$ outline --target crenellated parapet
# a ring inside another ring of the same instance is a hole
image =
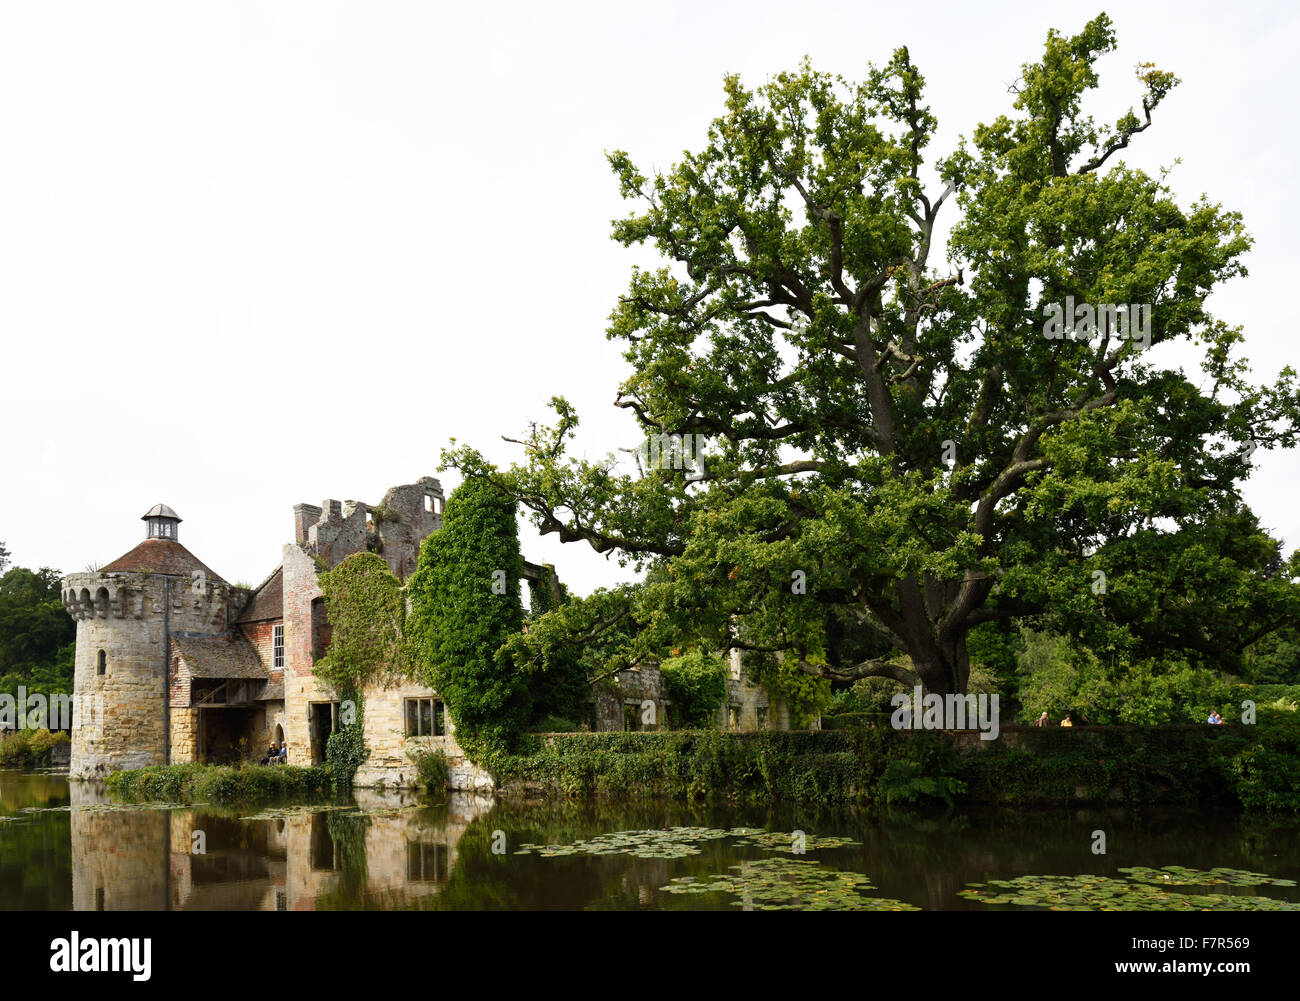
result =
[[[194,570],[188,578],[144,572],[118,572],[71,573],[62,581],[62,602],[69,615],[79,622],[104,619],[135,620],[167,617],[169,629],[204,633],[223,632],[247,600],[247,592]]]

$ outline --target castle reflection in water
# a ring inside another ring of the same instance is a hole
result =
[[[459,841],[469,824],[492,807],[491,799],[454,793],[443,808],[420,807],[415,794],[356,790],[354,807],[295,812],[250,822],[239,811],[207,812],[205,808],[117,809],[96,783],[70,782],[73,909],[80,910],[308,910],[370,903],[376,906],[414,905],[442,890],[454,869]],[[241,812],[246,816],[260,812],[254,807]]]

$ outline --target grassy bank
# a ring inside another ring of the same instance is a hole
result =
[[[502,794],[560,797],[661,797],[759,802],[784,800],[819,803],[1018,803],[1029,804],[1214,802],[1217,808],[1237,804],[1248,808],[1300,812],[1300,714],[1262,712],[1257,726],[1027,729],[984,743],[965,735],[859,726],[820,732],[723,733],[712,731],[570,734],[534,738],[525,753],[492,763]]]
[[[71,742],[68,733],[24,728],[0,735],[0,767],[7,768],[32,767],[48,767],[51,763],[53,747]]]
[[[222,803],[308,797],[332,794],[336,786],[328,769],[320,766],[304,768],[287,765],[265,766],[250,765],[234,766],[215,766],[199,764],[182,764],[117,771],[108,776],[107,785],[110,792],[125,800],[186,803],[199,802]]]

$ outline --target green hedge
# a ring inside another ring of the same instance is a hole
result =
[[[496,779],[508,791],[535,787],[552,796],[679,796],[689,798],[724,797],[737,799],[812,798],[825,802],[857,798],[858,789],[869,776],[868,757],[857,754],[853,732],[782,732],[732,733],[704,730],[642,733],[595,733],[555,735],[531,740],[531,753],[509,757],[496,764]]]
[[[1115,727],[1023,729],[987,743],[931,731],[895,731],[880,724],[811,732],[728,733],[716,731],[572,734],[535,738],[526,753],[493,762],[495,775],[503,793],[577,797],[655,797],[765,801],[897,803],[935,801],[977,803],[1071,804],[1084,802],[1240,804],[1252,809],[1300,811],[1300,714],[1261,710],[1258,726]]]
[[[334,783],[329,770],[321,766],[305,768],[287,765],[263,766],[252,765],[216,766],[201,764],[179,764],[113,772],[106,781],[109,791],[125,799],[186,803],[197,802],[226,802],[312,796],[334,791]]]
[[[892,714],[886,713],[852,711],[835,714],[824,714],[820,717],[821,729],[826,730],[841,730],[864,726],[874,723],[881,723],[888,726]]]
[[[968,800],[993,803],[1098,801],[1180,803],[1210,802],[1231,803],[1237,799],[1229,773],[1214,750],[1227,728],[1206,726],[1202,727],[1088,728],[1046,728],[1005,735],[980,753],[968,755],[961,776],[968,784]]]

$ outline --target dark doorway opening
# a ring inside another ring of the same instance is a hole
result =
[[[324,763],[328,739],[338,725],[338,703],[332,702],[311,703],[311,742],[312,764],[317,765]]]
[[[250,759],[252,754],[251,740],[253,732],[252,710],[232,708],[204,708],[199,710],[199,761],[211,764],[231,764]]]

